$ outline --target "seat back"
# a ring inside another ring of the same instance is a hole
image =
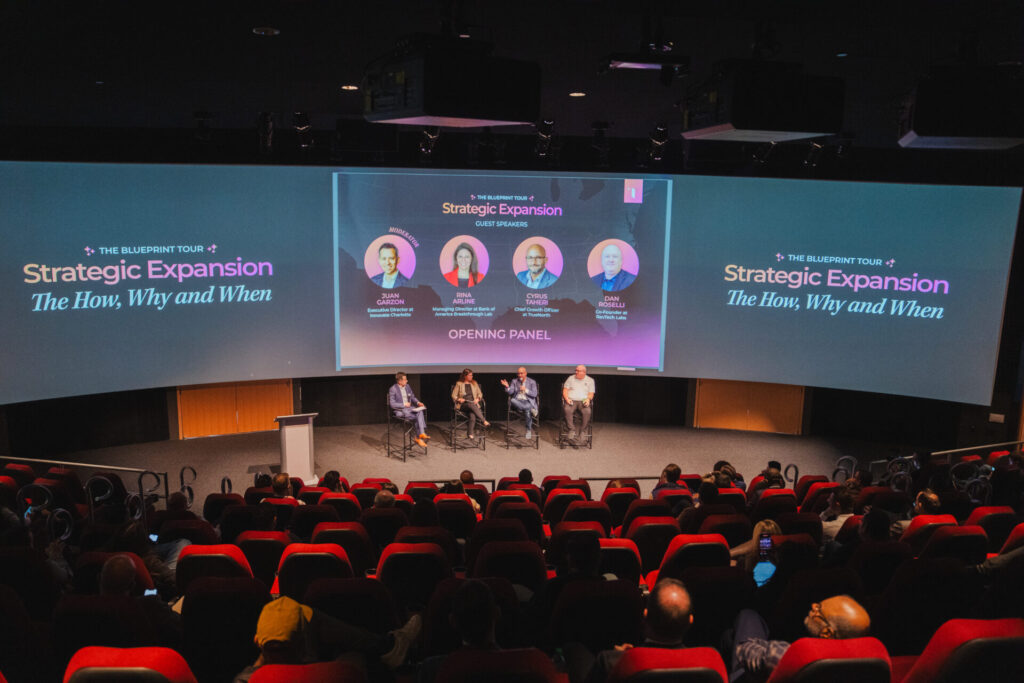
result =
[[[319,505],[328,505],[334,508],[338,516],[338,521],[358,521],[362,512],[362,507],[358,498],[354,495],[350,493],[334,492],[329,492],[320,496]]]
[[[627,642],[632,643],[641,642],[644,604],[642,595],[637,584],[626,580],[603,581],[599,580],[576,580],[565,584],[554,605],[549,622],[550,642],[556,646],[572,642],[581,643],[593,652],[609,649],[620,643]]]
[[[310,583],[317,578],[352,578],[353,571],[345,550],[339,545],[332,543],[292,543],[285,550],[281,557],[278,569],[278,579],[279,593],[300,602]]]
[[[642,573],[642,562],[639,550],[634,542],[630,539],[612,538],[600,538],[601,562],[599,571],[603,574],[611,574],[621,579],[627,580],[634,584],[638,584]]]
[[[889,683],[891,675],[891,660],[884,646],[874,637],[847,639],[801,638],[790,645],[768,679],[769,683]]]
[[[507,578],[510,582],[524,586],[534,592],[538,590],[547,578],[546,566],[539,545],[530,541],[492,541],[482,546],[477,554],[470,575],[475,578],[495,576]]]
[[[966,526],[942,526],[934,531],[922,550],[919,557],[953,557],[961,560],[968,564],[975,565],[985,561],[989,543],[984,531],[980,526],[968,525]]]
[[[204,501],[202,517],[211,524],[217,525],[220,521],[224,508],[233,505],[245,505],[245,500],[241,495],[236,493],[209,493]]]
[[[196,679],[184,658],[174,650],[163,647],[130,647],[126,648],[95,646],[87,646],[75,653],[64,672],[64,683],[130,683],[196,683]]]
[[[180,592],[184,594],[192,581],[202,577],[238,577],[249,578],[253,577],[252,570],[241,548],[235,544],[193,545],[184,547],[179,555],[176,570],[176,583]]]
[[[546,540],[541,513],[536,504],[529,502],[509,502],[502,505],[495,515],[495,519],[513,518],[518,519],[522,522],[530,540],[540,545],[544,544]]]
[[[711,647],[677,648],[634,647],[626,651],[609,674],[607,683],[728,683],[728,678],[725,665],[718,651]]]
[[[606,489],[602,495],[601,499],[609,508],[611,515],[613,528],[621,525],[632,502],[640,499],[639,492],[631,487]]]
[[[590,521],[597,522],[602,528],[604,537],[610,536],[612,527],[612,516],[608,505],[601,501],[577,501],[570,502],[562,517],[562,522],[571,521]]]
[[[316,579],[308,586],[302,603],[308,605],[348,624],[382,635],[400,626],[399,612],[391,592],[383,582],[375,579],[363,577],[352,578],[324,578]]]
[[[249,530],[241,532],[236,539],[236,543],[245,556],[249,564],[253,576],[264,582],[268,589],[272,587],[282,554],[291,541],[287,533],[278,531],[268,531]]]
[[[437,680],[449,683],[542,683],[564,683],[564,676],[559,673],[550,658],[541,650],[534,648],[491,651],[465,649],[454,652],[446,658],[439,669]]]
[[[383,550],[377,566],[377,578],[389,588],[400,610],[404,611],[413,608],[420,612],[426,605],[432,592],[440,581],[453,575],[451,564],[443,549],[435,543],[391,543]]]
[[[1020,657],[1024,645],[1024,618],[990,620],[970,619],[952,619],[940,626],[905,677],[902,683],[986,683],[999,680],[1012,681],[1024,680],[1024,658]]]
[[[585,501],[589,499],[583,490],[558,487],[551,491],[545,501],[543,512],[543,519],[552,526],[560,522],[569,504],[575,501]]]
[[[309,541],[316,526],[323,522],[336,522],[341,520],[335,508],[331,505],[309,504],[297,507],[292,513],[289,523],[289,530],[303,541]]]
[[[181,651],[200,680],[231,680],[234,675],[253,662],[260,652],[254,641],[257,623],[263,606],[270,601],[269,584],[254,578],[234,578],[202,577],[189,582],[181,610],[182,629],[184,638]]]
[[[672,541],[680,532],[679,525],[673,517],[638,517],[631,523],[626,536],[635,542],[641,555],[642,567],[645,573],[659,568],[666,551]]]
[[[469,539],[477,522],[477,518],[471,500],[467,494],[438,494],[434,499],[440,525],[446,528],[458,539]]]

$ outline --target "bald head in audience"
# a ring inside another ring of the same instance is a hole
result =
[[[660,644],[680,644],[693,621],[691,598],[683,583],[675,579],[666,578],[657,582],[648,597],[644,623],[646,640]]]
[[[845,639],[868,636],[870,629],[870,618],[865,609],[851,597],[847,595],[840,595],[823,600],[819,603],[813,603],[810,611],[804,621],[805,626],[810,636],[828,639]]]

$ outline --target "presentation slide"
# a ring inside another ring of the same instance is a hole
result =
[[[987,404],[991,399],[1006,287],[1021,196],[1020,188],[961,187],[689,176],[678,179],[673,231],[674,265],[671,282],[673,321],[668,338],[682,351],[668,371],[682,376],[736,378],[814,386],[829,386]]]
[[[0,278],[0,404],[121,390],[280,378],[492,368],[510,372],[523,363],[534,372],[565,372],[582,362],[595,371],[771,382],[918,396],[986,405],[990,403],[1022,188],[943,186],[692,176],[634,176],[372,169],[0,162]]]
[[[671,180],[598,177],[367,172],[335,174],[338,368],[394,365],[580,364],[662,369],[665,275],[669,246]]]

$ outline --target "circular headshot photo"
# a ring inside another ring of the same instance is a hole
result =
[[[516,278],[525,286],[532,289],[544,289],[555,283],[563,270],[563,256],[557,245],[551,240],[545,237],[535,236],[527,239],[520,243],[513,254],[513,268]]]
[[[639,261],[636,252],[629,244],[619,239],[607,239],[597,244],[591,251],[588,258],[588,272],[593,282],[604,291],[615,292],[623,290],[630,286],[636,279],[639,269]]]
[[[450,239],[441,250],[439,264],[441,272],[447,282],[456,287],[473,287],[480,283],[487,273],[489,266],[489,258],[487,250],[480,240],[470,235],[460,235]]]
[[[364,255],[364,266],[367,276],[377,285],[385,289],[393,289],[409,285],[416,266],[415,250],[407,240],[400,236],[387,234],[376,238],[368,247]]]

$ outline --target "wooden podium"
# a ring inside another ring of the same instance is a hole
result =
[[[292,477],[301,478],[307,485],[315,486],[317,481],[314,469],[313,421],[318,413],[277,416],[275,420],[279,425],[281,440],[281,471],[286,472]]]

